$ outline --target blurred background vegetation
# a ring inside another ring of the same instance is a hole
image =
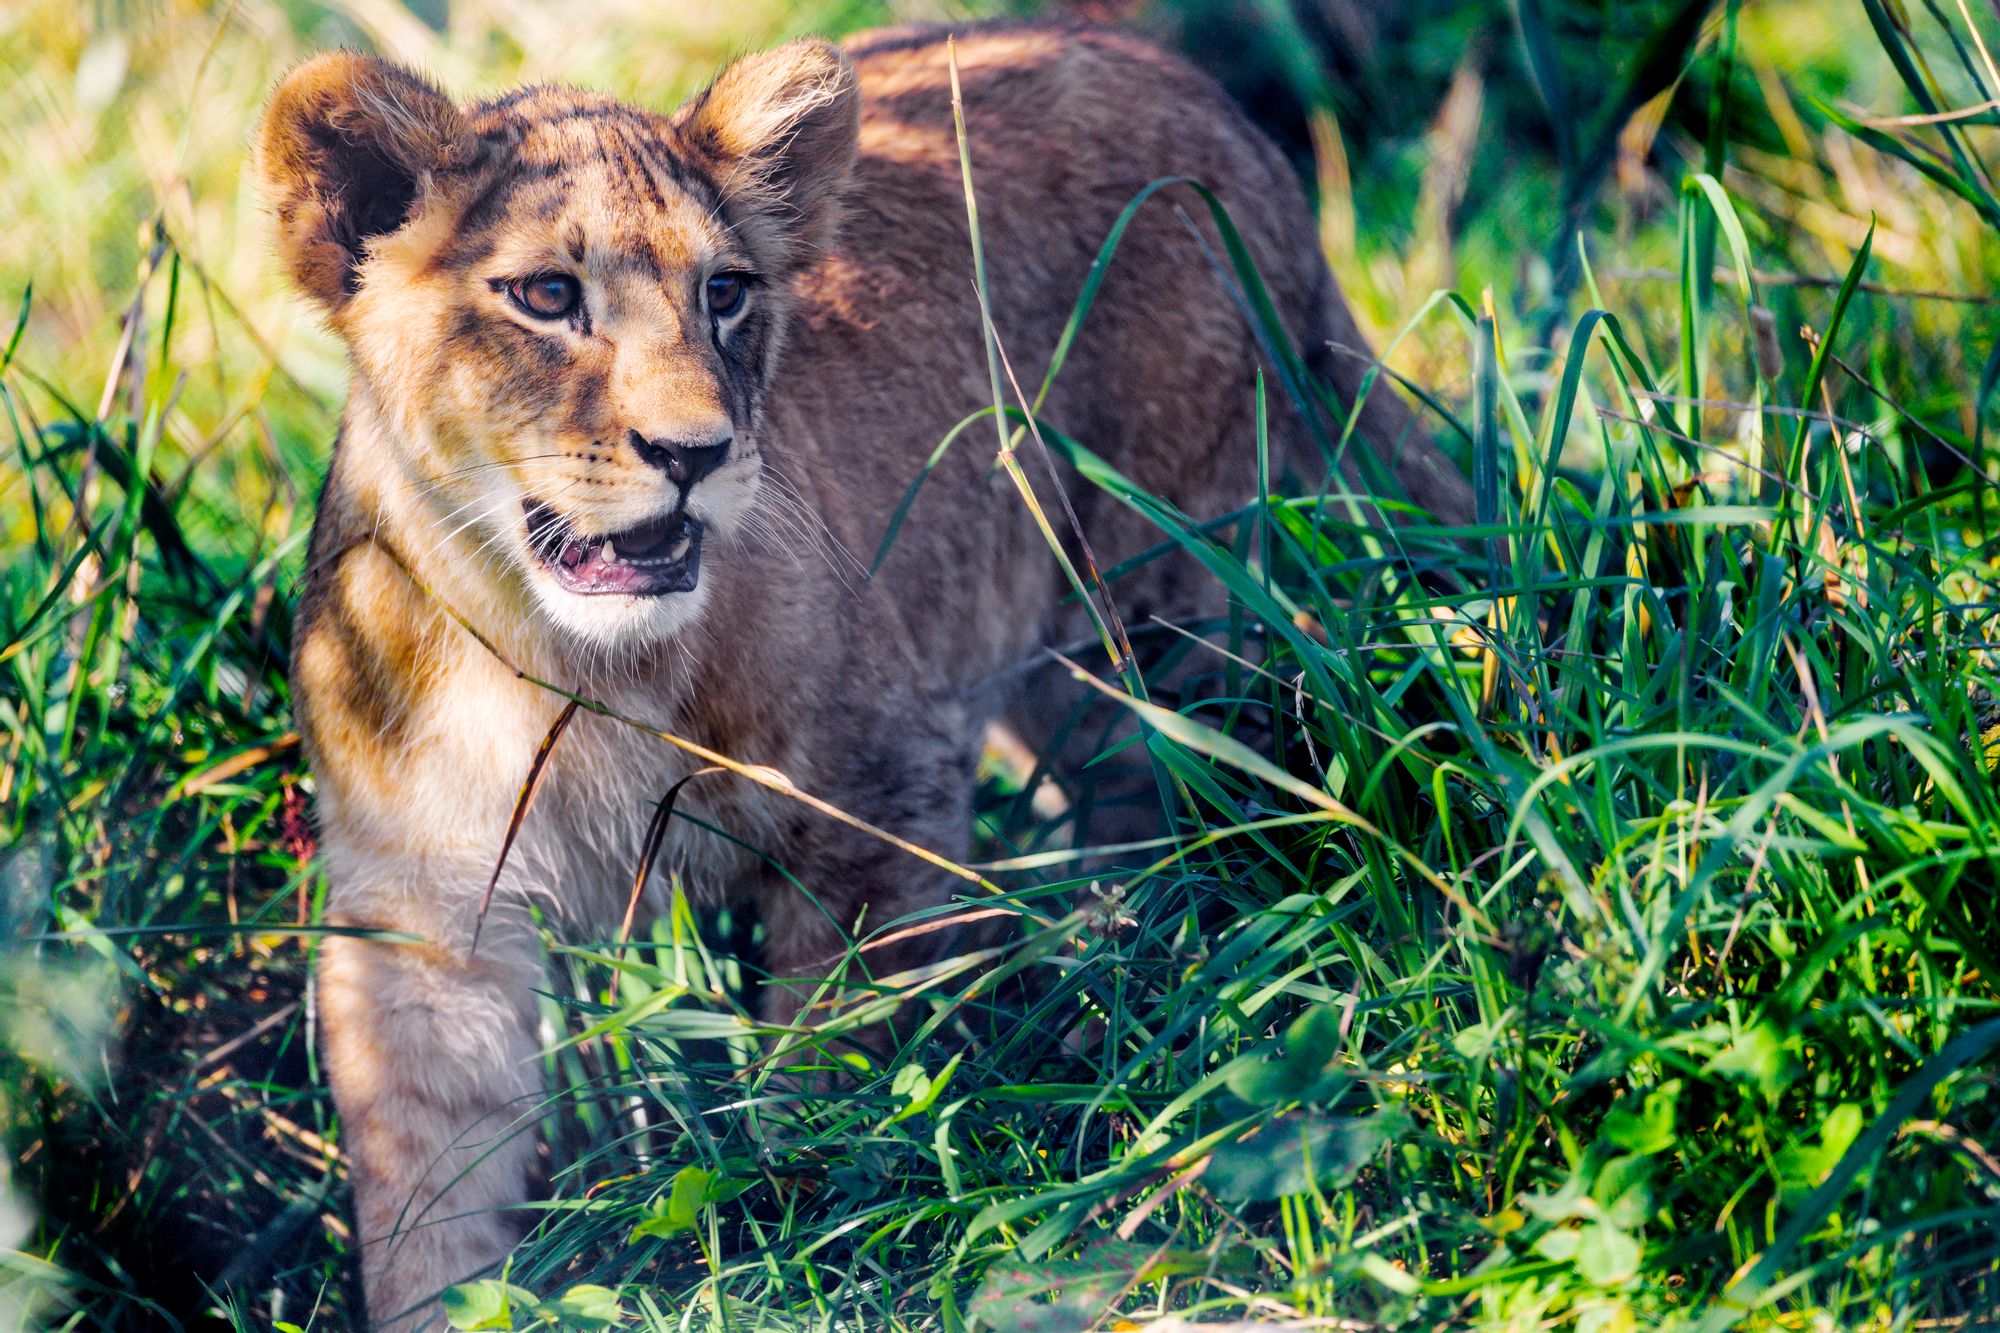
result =
[[[1710,405],[1662,407],[1689,434],[1742,451],[1773,427],[1730,396],[1808,376],[1816,346],[1798,333],[1841,317],[1852,370],[1829,390],[1874,427],[1901,469],[1890,511],[1982,462],[2000,262],[1990,168],[1964,138],[1994,124],[1993,13],[1938,0],[1147,0],[925,5],[912,0],[337,1],[15,0],[0,7],[0,289],[10,453],[0,460],[0,575],[7,583],[0,796],[0,1085],[16,1200],[0,1206],[0,1323],[47,1318],[79,1327],[338,1325],[349,1299],[336,1126],[314,1079],[310,993],[303,983],[315,896],[305,782],[284,706],[287,603],[343,390],[338,348],[276,278],[245,151],[262,100],[287,63],[327,45],[368,46],[420,67],[467,97],[541,79],[589,84],[647,104],[672,106],[736,53],[805,31],[836,35],[886,22],[1060,13],[1153,31],[1217,76],[1288,151],[1318,195],[1327,256],[1392,369],[1461,411],[1496,372],[1530,418],[1562,399],[1571,323],[1586,304],[1618,311],[1638,359],[1680,368],[1676,393],[1713,379]],[[1367,1317],[1644,1327],[1705,1264],[1723,1279],[1761,1245],[1736,1234],[1732,1205],[1709,1216],[1729,1259],[1681,1238],[1648,1251],[1654,1303],[1601,1294],[1630,1288],[1620,1251],[1590,1270],[1553,1244],[1523,1270],[1521,1304],[1445,1285],[1414,1306],[1408,1256],[1372,1265],[1349,1217],[1350,1268],[1315,1250],[1304,1212],[1255,1224],[1284,1240],[1296,1276],[1369,1290]],[[1951,1259],[1933,1305],[1882,1277],[1778,1327],[1976,1327],[1991,1310],[1994,1157],[1975,1140],[1924,1187],[1987,1247]],[[1829,1092],[1740,1159],[1773,1162],[1764,1237],[1856,1138],[1843,1117],[1823,1139],[1815,1115],[1847,1102]],[[1993,977],[1950,965],[1921,986],[1937,1029],[1888,1037],[1872,1108],[1991,1004]],[[1687,359],[1690,310],[1724,310],[1736,279],[1732,239],[1689,211],[1683,179],[1705,170],[1733,201],[1765,316],[1701,321],[1701,364]],[[100,568],[90,547],[52,539],[70,515],[122,509],[134,459],[155,479],[125,524],[148,532],[147,573]],[[1957,508],[1928,541],[1962,553],[1953,612],[1991,603],[1981,512]],[[1485,368],[1432,296],[1446,290],[1491,319],[1505,363]],[[1558,462],[1587,489],[1602,472],[1603,438],[1587,427],[1555,433]],[[1471,1060],[1499,1017],[1464,999],[1433,1035]],[[1794,1049],[1769,1033],[1724,1044],[1775,1086]],[[1960,672],[1983,671],[1984,619],[1954,620]],[[1596,1238],[1597,1208],[1550,1193],[1548,1218]],[[1281,1307],[1358,1319],[1357,1307],[1300,1285]],[[1514,1074],[1479,1067],[1482,1095],[1512,1106]],[[1526,1220],[1500,1197],[1480,1225],[1501,1236]],[[1972,1071],[1972,1103],[1993,1120],[1991,1062]],[[838,1171],[893,1175],[902,1158],[858,1155]],[[1547,1271],[1574,1269],[1591,1298],[1551,1294]],[[1916,624],[1918,603],[1877,593],[1876,613]],[[1839,285],[1866,245],[1866,276],[1835,316]],[[1473,1188],[1462,1167],[1439,1171],[1438,1198]],[[1584,1148],[1549,1129],[1550,1154],[1582,1162]],[[122,602],[75,593],[130,576]],[[1492,621],[1495,602],[1471,597],[1453,614]],[[82,632],[107,658],[50,647]],[[124,449],[85,450],[94,423]]]
[[[1509,0],[1084,0],[1077,3],[947,6],[865,0],[660,4],[608,0],[583,7],[535,3],[196,4],[181,0],[17,1],[0,14],[6,168],[0,200],[0,282],[37,293],[23,363],[37,368],[108,364],[134,284],[162,233],[174,243],[200,301],[175,360],[188,374],[185,412],[208,431],[259,432],[240,412],[253,402],[292,476],[314,475],[344,370],[333,345],[273,277],[257,200],[248,186],[246,144],[264,95],[290,61],[331,44],[372,47],[419,66],[469,98],[538,79],[579,82],[651,105],[673,106],[737,52],[804,32],[841,33],[884,23],[1045,13],[1125,21],[1183,48],[1237,97],[1326,192],[1324,234],[1336,271],[1378,337],[1391,336],[1435,289],[1494,289],[1508,314],[1542,316],[1575,279],[1562,224],[1571,209],[1581,216],[1610,291],[1670,279],[1678,182],[1722,138],[1722,180],[1740,202],[1763,263],[1790,277],[1836,282],[1873,218],[1881,282],[1954,296],[1869,312],[1897,324],[1884,348],[1919,406],[1923,381],[1956,384],[1985,299],[1995,240],[1974,209],[1836,127],[1820,107],[1900,115],[1906,96],[1859,2],[1766,0],[1742,7],[1725,126],[1711,128],[1718,63],[1694,58],[1714,43],[1721,6],[1676,0],[1578,0],[1530,6],[1546,35],[1548,79],[1538,79]],[[1463,371],[1462,357],[1430,351],[1420,327],[1398,366],[1426,384]],[[268,451],[215,443],[219,477],[255,488],[225,465]],[[1791,330],[1804,310],[1779,290],[1778,327]],[[1910,365],[1955,372],[1912,376]]]

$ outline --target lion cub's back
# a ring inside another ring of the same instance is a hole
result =
[[[1329,282],[1303,188],[1282,156],[1213,81],[1181,58],[1131,33],[1083,24],[1000,23],[957,30],[955,42],[995,319],[1020,372],[1041,371],[1091,261],[1123,208],[1148,184],[1167,176],[1187,176],[1212,188],[1228,207],[1288,319],[1308,324]],[[961,170],[951,116],[947,48],[953,29],[915,26],[864,34],[849,43],[863,92],[862,156],[841,249],[854,261],[885,274],[950,278],[922,300],[951,306],[965,319],[978,350]],[[1175,205],[1201,210],[1183,190],[1144,209],[1123,239],[1112,273],[1136,279],[1102,294],[1099,302],[1145,304],[1154,317],[1196,316],[1203,324],[1186,332],[1240,334],[1243,326]],[[1172,304],[1192,299],[1205,308],[1214,297],[1226,308],[1211,317]]]
[[[1331,287],[1309,206],[1291,167],[1213,81],[1177,57],[1127,32],[1081,25],[999,24],[957,29],[956,46],[995,324],[1023,389],[1035,393],[1096,254],[1125,206],[1151,181],[1188,176],[1214,188],[1242,232],[1296,342],[1321,342]],[[863,92],[860,158],[837,244],[808,281],[795,369],[809,383],[819,435],[830,429],[843,456],[827,461],[857,522],[850,536],[871,550],[884,520],[942,434],[990,401],[950,96],[946,28],[902,28],[864,34],[848,43]],[[1254,491],[1254,342],[1217,268],[1220,245],[1203,209],[1184,189],[1150,201],[1130,224],[1044,418],[1106,456],[1141,484],[1199,515],[1233,507]],[[946,544],[911,563],[966,570],[958,557],[1004,557],[1007,537],[1037,542],[1017,499],[1003,498],[980,524],[950,497],[990,491],[992,452],[983,435],[958,446],[918,506],[949,522],[931,539],[907,527],[898,545]]]

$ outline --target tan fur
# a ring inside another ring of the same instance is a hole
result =
[[[978,737],[1004,708],[1031,734],[1047,721],[996,682],[1081,626],[1021,499],[992,472],[991,435],[965,436],[932,477],[879,578],[864,582],[845,553],[872,554],[898,499],[942,434],[989,399],[940,32],[895,30],[834,47],[805,41],[741,62],[672,118],[569,89],[539,88],[460,111],[415,75],[345,52],[309,61],[277,90],[259,138],[259,163],[289,270],[351,348],[353,387],[319,515],[297,632],[296,695],[312,757],[333,921],[415,934],[422,946],[330,938],[319,975],[332,1081],[350,1153],[370,1313],[382,1327],[435,1318],[437,1290],[499,1263],[514,1239],[534,1152],[536,905],[600,935],[616,922],[653,803],[694,765],[677,752],[586,711],[560,742],[474,954],[472,923],[522,779],[562,700],[520,679],[445,614],[448,603],[519,667],[791,780],[866,820],[954,859],[966,851]],[[1021,26],[972,29],[958,46],[998,331],[1024,384],[1038,383],[1095,252],[1124,203],[1155,177],[1199,177],[1228,203],[1295,338],[1344,395],[1360,380],[1367,354],[1317,252],[1311,215],[1288,167],[1207,79],[1144,43],[1113,32]],[[1225,512],[1254,495],[1254,339],[1195,235],[1219,247],[1193,199],[1169,194],[1133,223],[1044,418],[1196,518]],[[817,905],[738,844],[676,819],[660,865],[684,864],[699,891],[757,906],[776,978],[824,977],[847,943],[948,897],[952,883],[918,860],[746,781],[706,775],[679,804],[795,873]],[[580,539],[625,531],[683,505],[707,530],[697,587],[656,597],[577,597],[529,554],[523,499],[547,503]],[[1461,517],[1466,491],[1379,388],[1362,426],[1421,502]],[[1128,621],[1207,614],[1218,597],[1182,563],[1162,562],[1116,589]],[[1161,540],[1148,523],[1071,477],[1069,485],[1100,561],[1115,562]],[[581,280],[585,310],[554,328],[512,306],[504,283],[553,269]],[[681,494],[642,445],[727,438],[728,461]],[[711,316],[702,284],[725,270],[757,275],[739,315]],[[1280,411],[1274,425],[1280,455],[1318,476],[1301,424]],[[922,960],[930,937],[869,957],[888,974]],[[787,1018],[795,992],[770,987],[769,1012]]]

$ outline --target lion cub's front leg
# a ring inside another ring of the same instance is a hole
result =
[[[466,941],[399,944],[352,937],[333,937],[324,944],[318,978],[330,1080],[343,1129],[354,1194],[368,1311],[377,1331],[443,1327],[438,1292],[501,1261],[524,1229],[517,1206],[525,1202],[537,1151],[531,1118],[540,1085],[535,990],[542,973],[538,940],[528,925],[501,921],[497,909],[470,957]],[[429,933],[387,903],[374,911],[350,901],[337,924]]]

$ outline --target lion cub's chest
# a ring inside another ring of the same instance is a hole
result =
[[[663,905],[671,875],[680,874],[688,891],[712,900],[727,895],[758,868],[758,852],[775,853],[788,811],[783,797],[726,772],[717,771],[668,742],[601,716],[580,712],[559,739],[518,842],[527,863],[540,863],[564,915],[581,928],[614,926],[624,917],[646,850],[647,832],[662,802],[672,793],[672,810],[637,911],[641,921]],[[631,706],[621,713],[685,735],[663,710]],[[712,737],[687,737],[713,746]]]

